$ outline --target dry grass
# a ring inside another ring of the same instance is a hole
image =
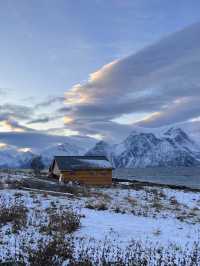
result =
[[[17,265],[44,266],[60,266],[62,265],[64,261],[71,261],[73,257],[73,250],[72,241],[67,240],[63,238],[53,238],[52,240],[48,241],[49,242],[43,240],[38,243],[38,248],[34,251],[31,246],[22,246],[23,254],[19,255],[18,262],[17,264],[11,264],[13,265]],[[25,256],[23,255],[26,254]]]
[[[51,235],[56,234],[63,235],[72,233],[78,229],[79,229],[81,224],[80,219],[81,218],[80,215],[75,212],[71,210],[66,210],[64,211],[60,210],[56,212],[53,212],[53,209],[49,209],[49,215],[47,224],[45,226],[41,226],[40,231],[42,233],[46,233],[44,234]]]
[[[90,209],[94,209],[100,211],[108,210],[108,208],[107,203],[106,203],[102,201],[95,203],[94,203],[90,201],[88,202],[86,202],[85,207],[86,208]]]
[[[11,257],[12,265],[40,266],[44,266],[48,265],[55,266],[67,265],[74,266],[159,266],[163,265],[180,266],[196,266],[200,265],[200,248],[198,243],[194,243],[193,247],[189,250],[186,248],[185,250],[181,250],[174,246],[163,247],[159,246],[155,247],[151,244],[149,248],[144,248],[144,243],[137,241],[133,241],[124,249],[119,248],[118,246],[112,245],[108,240],[103,243],[98,243],[93,240],[90,241],[90,245],[87,245],[84,241],[84,239],[64,238],[53,237],[50,241],[39,241],[37,248],[33,248],[24,244],[22,246],[19,253],[15,257]],[[159,234],[161,233],[158,229],[154,234]]]
[[[27,213],[28,211],[21,201],[17,201],[17,198],[15,198],[13,202],[10,198],[8,202],[1,198],[0,205],[0,225],[3,226],[9,223],[10,223],[13,225],[12,230],[13,228],[13,233],[17,232],[25,226],[27,222]]]
[[[151,207],[155,209],[157,213],[158,212],[162,212],[160,211],[164,209],[164,208],[163,204],[159,201],[157,201],[155,200],[151,205]]]
[[[128,202],[131,206],[136,206],[138,203],[136,199],[130,196],[128,196],[123,199]]]

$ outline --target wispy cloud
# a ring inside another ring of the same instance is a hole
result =
[[[31,129],[18,123],[17,121],[9,119],[10,120],[4,120],[0,121],[0,132],[19,132],[30,131]]]
[[[61,113],[59,109],[61,109],[63,105],[64,101],[64,97],[60,96],[59,98],[58,96],[54,97],[52,96],[41,102],[37,103],[30,104],[30,101],[27,102],[27,105],[23,104],[14,104],[8,102],[0,105],[0,131],[12,131],[14,132],[19,131],[23,131],[38,130],[38,125],[43,125],[44,130],[46,125],[58,122],[57,121],[62,119],[62,123],[64,126],[64,114]],[[51,126],[47,126],[48,129]]]
[[[53,96],[49,97],[45,100],[36,104],[35,107],[36,108],[44,108],[48,107],[52,105],[63,103],[64,103],[65,98],[63,97],[65,96]]]
[[[7,119],[11,118],[16,119],[14,118],[19,119],[25,120],[23,119],[29,119],[34,113],[34,109],[30,107],[24,105],[20,105],[8,103],[0,106],[0,119]]]
[[[45,123],[49,123],[47,122],[51,121],[51,118],[46,116],[44,117],[38,118],[28,121],[27,124],[31,125],[32,124]]]

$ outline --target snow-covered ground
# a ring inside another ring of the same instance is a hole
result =
[[[107,237],[114,237],[114,239],[124,246],[132,240],[141,240],[145,242],[148,241],[152,242],[157,243],[159,242],[162,246],[171,244],[175,244],[179,246],[184,248],[188,244],[193,244],[194,241],[198,241],[200,234],[200,228],[198,224],[193,225],[186,223],[182,223],[169,217],[168,219],[157,219],[146,217],[141,217],[135,216],[128,214],[114,214],[110,212],[106,211],[102,212],[84,210],[85,217],[82,222],[82,228],[78,234],[84,237],[91,237],[98,240],[103,240]]]
[[[29,191],[22,189],[12,189],[4,188],[0,190],[0,200],[1,206],[10,206],[20,201],[28,210],[28,217],[25,225],[17,233],[13,228],[12,221],[5,224],[0,223],[0,234],[1,238],[0,247],[0,258],[6,257],[6,251],[15,252],[20,246],[23,240],[29,245],[35,247],[39,239],[44,238],[49,236],[43,234],[41,229],[47,222],[50,211],[65,210],[72,210],[81,215],[81,227],[72,234],[78,239],[90,242],[103,243],[106,239],[110,240],[112,244],[118,246],[123,249],[130,244],[133,240],[143,242],[145,247],[154,245],[163,247],[174,246],[178,249],[191,248],[200,238],[200,193],[170,189],[159,187],[137,186],[127,183],[115,184],[112,187],[92,188],[84,190],[84,193],[80,192],[71,194],[64,193],[56,194],[49,192]],[[20,179],[20,174],[9,175],[10,182]],[[8,176],[4,176],[3,181],[8,180]],[[22,174],[21,178],[26,178]]]

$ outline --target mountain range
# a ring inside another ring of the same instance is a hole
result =
[[[30,165],[31,160],[36,155],[29,151],[23,151],[14,146],[8,145],[7,146],[1,147],[0,150],[0,168],[28,168]]]
[[[93,155],[106,156],[115,168],[157,167],[158,166],[162,167],[177,166],[200,166],[200,147],[194,140],[190,138],[186,132],[180,128],[171,128],[164,130],[155,130],[152,132],[149,130],[141,128],[135,128],[130,135],[118,144],[110,144],[104,141],[100,141],[93,145],[93,147],[89,148],[88,143],[85,147],[76,145],[77,144],[68,142],[48,147],[37,154],[35,154],[29,151],[22,151],[12,146],[8,146],[0,149],[0,168],[24,168],[29,167],[32,159],[36,156],[40,155],[47,168],[55,155]]]
[[[110,145],[103,141],[97,143],[92,149],[87,152],[87,155],[105,155],[111,161],[113,166],[117,168],[153,167],[160,166],[164,167],[173,166],[195,166],[200,165],[200,148],[197,143],[192,140],[182,129],[178,128],[171,128],[163,132],[158,131],[157,134],[149,132],[137,131],[133,131],[125,140],[118,144]]]

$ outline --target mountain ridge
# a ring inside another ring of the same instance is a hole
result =
[[[101,153],[101,155],[105,155],[112,163],[114,167],[119,168],[127,168],[161,166],[165,167],[168,166],[195,166],[200,165],[200,148],[182,129],[178,128],[171,128],[164,133],[163,136],[159,137],[152,133],[137,132],[133,131],[125,140],[118,144],[111,146],[107,145],[101,142],[96,144],[94,148],[86,153],[88,154],[99,155],[99,150]]]
[[[170,127],[164,131],[159,129],[153,133],[145,129],[140,131],[139,128],[133,130],[124,140],[117,144],[112,144],[102,141],[97,142],[89,149],[84,148],[78,144],[72,143],[66,143],[50,146],[38,153],[33,153],[29,151],[24,152],[12,146],[8,146],[0,149],[0,168],[12,168],[29,167],[32,159],[36,156],[41,156],[45,166],[49,166],[54,156],[59,155],[93,155],[106,156],[115,168],[156,167],[161,166],[165,167],[172,166],[196,166],[200,165],[200,147],[182,128]]]

